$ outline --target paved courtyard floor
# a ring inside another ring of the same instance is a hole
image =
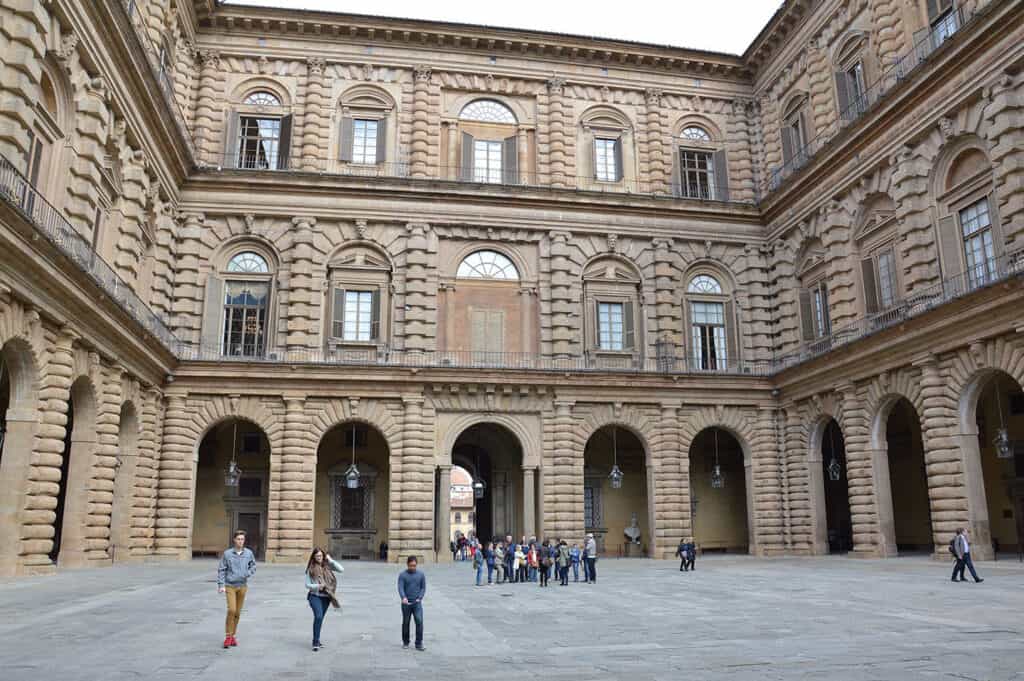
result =
[[[1024,565],[1003,561],[980,565],[984,583],[951,584],[948,564],[919,558],[873,561],[839,558],[766,560],[719,556],[699,560],[696,573],[680,573],[673,562],[605,559],[599,563],[599,584],[540,587],[534,584],[473,588],[468,564],[427,566],[428,594],[425,602],[426,652],[401,649],[394,565],[348,562],[341,583],[343,611],[328,614],[322,637],[328,648],[311,652],[311,612],[304,598],[302,568],[261,564],[251,584],[240,626],[238,649],[221,650],[224,602],[216,592],[215,562],[209,560],[64,572],[51,576],[0,583],[0,679],[11,681],[50,679],[98,681],[196,679],[339,679],[420,680],[620,679],[632,681],[698,679],[968,679],[985,680],[1024,679]]]

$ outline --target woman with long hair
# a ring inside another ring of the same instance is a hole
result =
[[[342,573],[345,569],[329,555],[324,552],[320,547],[313,549],[306,567],[306,580],[307,598],[314,615],[312,650],[317,652],[323,645],[320,638],[323,621],[329,606],[341,608],[336,596],[337,579],[334,573]]]

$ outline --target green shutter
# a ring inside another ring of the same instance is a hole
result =
[[[340,123],[339,142],[339,160],[346,162],[350,162],[352,160],[354,140],[354,122],[352,118],[348,116],[343,116]]]
[[[622,142],[621,138],[614,140],[613,146],[615,165],[615,181],[622,181],[624,175]]]
[[[865,302],[866,313],[870,315],[876,313],[879,309],[879,304],[878,291],[876,286],[875,265],[874,258],[869,257],[861,260],[861,269]]]
[[[463,181],[472,181],[474,176],[473,168],[474,150],[474,137],[468,133],[463,132],[461,139],[461,158],[460,179]]]
[[[713,152],[713,164],[715,183],[715,192],[711,199],[725,202],[729,201],[729,185],[725,151],[724,149]]]
[[[944,278],[952,278],[964,272],[963,264],[964,252],[963,240],[959,232],[957,221],[955,215],[948,215],[938,220],[938,239],[944,272]]]
[[[338,339],[342,339],[344,334],[344,322],[345,290],[342,288],[335,288],[333,292],[332,320],[331,337]]]
[[[519,184],[518,169],[517,144],[516,135],[513,135],[503,140],[502,147],[502,160],[503,184]]]
[[[290,157],[293,115],[288,115],[282,118],[280,130],[280,137],[278,151],[277,168],[282,170],[290,168],[292,166]]]
[[[816,336],[816,330],[814,320],[813,306],[811,302],[811,291],[802,288],[799,292],[799,302],[802,333],[802,338],[806,341],[813,340]]]
[[[722,364],[721,368],[728,369],[729,366],[738,366],[739,355],[738,352],[739,328],[737,311],[737,307],[731,299],[724,302],[724,318],[727,352],[727,356]]]
[[[377,121],[377,128],[376,163],[385,163],[386,157],[387,118]]]
[[[624,330],[624,341],[623,345],[624,349],[631,350],[635,348],[635,331],[634,308],[633,302],[630,301],[623,304]]]

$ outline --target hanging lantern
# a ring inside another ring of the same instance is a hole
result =
[[[621,489],[624,474],[617,464],[617,426],[613,426],[612,434],[613,444],[613,466],[609,475],[610,484],[613,489]]]
[[[724,487],[724,477],[721,470],[719,459],[718,428],[714,428],[714,443],[715,463],[712,470],[711,479],[711,484],[712,488],[719,489]]]
[[[1010,442],[1008,432],[1006,428],[999,428],[993,443],[995,445],[997,457],[1001,459],[1008,459],[1013,457],[1013,449]]]
[[[238,487],[242,472],[237,464],[236,457],[237,433],[237,420],[233,429],[233,438],[232,445],[231,460],[228,465],[225,472],[225,485],[228,487]]]
[[[840,481],[842,474],[842,467],[835,455],[834,440],[834,430],[832,429],[830,424],[829,430],[830,438],[830,452],[831,456],[827,468],[830,481]]]
[[[473,482],[472,486],[474,498],[479,499],[483,498],[486,488],[486,483],[482,479],[478,478]]]
[[[345,474],[346,486],[349,489],[355,489],[359,487],[360,481],[360,474],[356,465],[355,458],[355,453],[357,434],[355,425],[354,424],[351,433],[352,461]]]

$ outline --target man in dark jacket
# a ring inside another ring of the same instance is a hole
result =
[[[422,602],[426,592],[426,583],[425,574],[417,570],[417,558],[410,555],[407,559],[407,569],[398,575],[398,592],[401,600],[402,618],[402,632],[403,648],[408,648],[410,641],[410,619],[414,619],[416,631],[415,645],[417,650],[421,651],[425,650],[423,643],[423,615]]]

